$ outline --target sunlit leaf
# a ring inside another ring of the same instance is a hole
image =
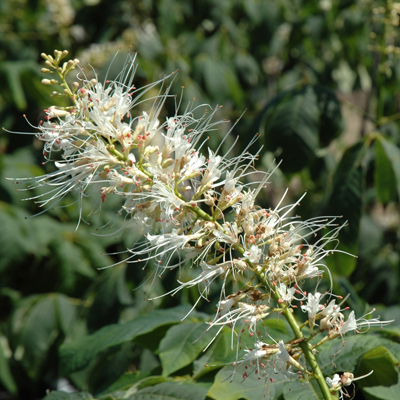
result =
[[[208,325],[201,323],[184,323],[170,328],[160,344],[159,353],[163,370],[163,374],[167,376],[189,364],[197,358],[197,357],[212,338],[212,337],[209,333],[203,334]]]
[[[283,390],[284,382],[271,381],[272,375],[264,379],[258,379],[258,375],[253,370],[244,380],[242,376],[244,369],[239,371],[234,375],[234,366],[226,366],[218,372],[214,380],[214,384],[213,385],[208,393],[208,396],[217,400],[232,400],[247,399],[245,400],[261,399],[270,397],[275,399],[279,397]]]

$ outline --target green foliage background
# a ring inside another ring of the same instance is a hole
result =
[[[267,171],[274,161],[283,160],[261,202],[273,207],[288,186],[287,202],[294,201],[305,191],[309,192],[297,211],[304,219],[319,215],[342,215],[350,224],[342,231],[340,249],[358,255],[356,259],[340,253],[327,259],[335,282],[334,291],[344,296],[351,293],[348,303],[360,316],[374,304],[382,318],[397,321],[382,331],[348,338],[345,348],[340,341],[331,344],[318,357],[325,374],[354,370],[357,375],[378,371],[355,387],[356,399],[398,399],[399,388],[400,324],[400,223],[399,207],[400,187],[400,71],[399,4],[391,1],[288,0],[1,0],[0,5],[0,120],[3,127],[16,132],[35,132],[22,115],[35,126],[44,115],[43,109],[60,100],[49,99],[50,90],[41,84],[40,53],[67,48],[72,56],[80,59],[88,76],[98,69],[100,78],[116,76],[128,51],[138,52],[137,86],[145,84],[179,68],[173,91],[181,93],[183,106],[194,97],[197,103],[222,104],[220,116],[234,121],[247,109],[231,136],[239,136],[238,153],[258,131],[262,135],[257,146],[264,145],[258,167]],[[196,289],[148,302],[143,297],[154,297],[172,289],[177,276],[175,272],[151,286],[147,269],[123,263],[108,269],[101,269],[124,259],[122,252],[134,242],[134,232],[118,230],[122,223],[114,216],[119,205],[107,200],[100,215],[91,215],[76,229],[78,206],[72,197],[46,213],[25,219],[39,212],[33,201],[20,202],[42,191],[20,192],[5,177],[30,177],[51,171],[51,165],[42,165],[41,147],[34,135],[1,134],[0,141],[0,398],[62,400],[95,399],[260,399],[264,396],[278,399],[318,399],[318,390],[310,383],[259,382],[254,375],[229,383],[230,369],[222,364],[235,360],[230,348],[230,333],[224,331],[205,353],[201,352],[213,336],[204,335],[197,343],[218,296],[217,288],[209,304],[201,304],[182,325],[180,321],[197,299]],[[272,321],[269,331],[272,336],[291,339],[284,322]],[[113,219],[115,228],[105,235],[95,229]],[[70,385],[80,392],[45,391],[60,388]],[[208,144],[214,149],[221,138],[215,133]],[[83,203],[84,216],[90,214],[91,204]]]

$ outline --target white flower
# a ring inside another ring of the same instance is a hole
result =
[[[320,301],[322,296],[321,293],[317,292],[316,291],[315,295],[311,293],[308,293],[308,300],[306,305],[301,305],[301,308],[303,312],[308,312],[308,317],[310,325],[311,330],[315,322],[316,315],[324,309],[324,306],[319,304]]]
[[[203,176],[201,183],[201,187],[205,187],[209,184],[214,182],[219,179],[220,176],[222,171],[219,167],[221,163],[223,157],[215,155],[213,151],[209,149],[208,148],[209,156],[209,157],[207,161],[208,165],[206,171]]]
[[[256,245],[252,245],[249,250],[248,250],[244,252],[243,257],[247,258],[248,259],[253,263],[258,263],[261,257],[262,253],[262,249],[261,249]]]
[[[277,288],[279,294],[281,298],[280,300],[283,302],[287,302],[290,303],[293,298],[294,294],[296,290],[294,287],[287,287],[284,283],[280,283],[278,287]]]
[[[390,324],[394,320],[386,321],[380,321],[379,318],[366,319],[365,317],[373,313],[375,310],[374,308],[372,311],[366,314],[358,319],[355,319],[355,315],[354,311],[351,311],[346,321],[341,320],[336,323],[335,329],[338,334],[343,335],[350,331],[354,331],[357,333],[362,333],[368,331],[370,327],[377,326],[382,327]],[[360,331],[364,328],[367,328],[362,332]]]
[[[274,371],[278,376],[278,380],[283,376],[284,378],[289,379],[299,376],[291,370],[294,360],[289,354],[282,340],[278,341],[278,347],[279,351],[276,355],[274,362]]]
[[[339,375],[338,374],[334,374],[332,379],[328,377],[326,378],[326,382],[330,388],[334,389],[340,386],[341,386],[341,380]]]
[[[254,345],[254,350],[251,350],[245,349],[246,354],[243,357],[243,362],[254,361],[256,361],[258,366],[259,366],[259,362],[262,358],[267,356],[267,351],[262,348],[267,346],[266,344],[258,340],[257,340]]]

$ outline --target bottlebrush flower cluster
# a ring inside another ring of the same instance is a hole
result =
[[[258,180],[247,178],[255,172],[254,165],[257,155],[250,154],[247,147],[239,156],[230,156],[234,151],[233,146],[226,154],[206,148],[206,136],[212,134],[225,121],[215,122],[214,118],[218,109],[205,105],[185,109],[182,114],[178,103],[174,115],[161,119],[166,99],[177,100],[170,92],[171,75],[142,88],[137,88],[132,84],[136,67],[134,56],[129,59],[117,80],[102,82],[85,79],[82,70],[77,75],[79,82],[68,85],[65,76],[79,65],[78,59],[60,64],[68,52],[56,51],[54,56],[42,54],[47,66],[42,71],[59,78],[42,80],[45,85],[62,85],[65,94],[72,99],[72,106],[63,108],[53,106],[46,110],[46,120],[38,126],[38,138],[44,142],[44,157],[51,162],[55,153],[63,155],[54,162],[56,171],[37,178],[29,178],[30,187],[46,186],[49,191],[34,198],[41,208],[53,207],[70,192],[77,192],[80,198],[91,194],[99,206],[107,196],[120,196],[125,219],[143,238],[131,248],[128,263],[152,261],[155,277],[171,269],[185,266],[188,262],[199,272],[193,280],[180,282],[171,295],[184,288],[198,286],[201,298],[207,298],[212,283],[216,281],[221,285],[220,301],[216,305],[216,313],[208,328],[216,327],[218,332],[224,327],[231,329],[239,344],[241,335],[246,334],[254,339],[254,346],[246,350],[243,358],[238,357],[235,368],[245,365],[255,365],[256,374],[262,379],[271,369],[275,375],[293,379],[303,376],[316,377],[321,387],[326,384],[314,356],[316,349],[325,342],[366,327],[386,325],[389,321],[374,319],[356,319],[352,310],[346,319],[333,293],[306,293],[303,289],[305,280],[314,279],[316,289],[324,273],[329,272],[322,259],[335,250],[340,227],[336,217],[319,217],[304,221],[292,215],[296,205],[282,205],[283,200],[274,208],[266,209],[255,205],[256,197],[267,184],[271,173],[257,173]],[[288,343],[261,335],[263,319],[280,313],[285,317],[293,331],[295,339]],[[242,289],[234,293],[226,293],[227,283],[231,279],[242,283]],[[307,314],[308,323],[299,325],[294,317],[295,313]],[[310,340],[320,332],[325,332],[325,338],[312,346]],[[329,379],[330,390],[341,390],[337,378],[334,383]],[[310,336],[305,338],[302,329],[309,325]]]

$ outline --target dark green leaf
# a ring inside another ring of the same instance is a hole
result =
[[[271,105],[267,110],[260,129],[260,133],[264,133],[268,150],[274,152],[280,152],[278,158],[284,160],[281,166],[282,170],[288,172],[297,172],[310,163],[315,157],[315,152],[319,145],[318,131],[320,114],[317,104],[317,97],[311,86],[307,86],[301,90],[291,92],[285,96],[275,105],[276,101],[272,101]]]
[[[1,72],[3,72],[5,80],[9,84],[10,88],[10,92],[17,107],[21,110],[25,109],[27,107],[27,103],[22,84],[21,83],[21,67],[23,67],[23,62],[5,62],[3,61],[1,65]]]
[[[46,396],[43,400],[82,400],[93,399],[93,396],[90,394],[85,392],[73,393],[68,393],[60,391],[52,391],[51,393]]]
[[[126,400],[203,400],[206,398],[208,389],[206,386],[197,384],[183,384],[176,382],[166,382],[160,384],[142,389],[126,398]]]
[[[159,384],[172,381],[172,380],[173,379],[162,376],[156,375],[151,375],[153,376],[149,376],[142,379],[133,386],[126,392],[126,396],[128,396],[136,393],[140,390],[148,387],[152,387]]]
[[[313,87],[317,98],[317,105],[320,112],[319,131],[320,147],[325,147],[329,145],[331,141],[341,133],[342,129],[342,117],[340,104],[334,92],[328,88],[321,85],[317,85]]]
[[[396,178],[391,164],[392,164],[380,140],[375,140],[375,161],[374,178],[376,191],[378,199],[381,203],[386,204],[391,200],[395,198],[396,192]]]
[[[379,142],[382,146],[383,150],[385,151],[386,155],[389,160],[391,164],[391,168],[393,171],[395,178],[396,183],[397,181],[397,191],[399,198],[400,196],[400,149],[394,144],[386,140],[380,138]]]
[[[144,378],[146,375],[142,375],[140,371],[136,371],[134,372],[128,372],[121,375],[117,380],[104,390],[101,394],[106,395],[104,394],[109,393],[120,390],[127,390],[135,384]]]
[[[57,294],[54,298],[55,309],[59,325],[59,327],[64,333],[66,336],[70,332],[75,321],[76,311],[76,306],[72,304],[71,300],[66,296],[61,294]]]
[[[348,225],[343,228],[339,235],[340,244],[338,248],[343,251],[353,254],[357,254],[359,228],[362,210],[363,198],[363,168],[361,162],[365,151],[365,147],[363,143],[358,143],[346,150],[334,174],[332,188],[327,207],[326,213],[329,215],[343,216],[343,221],[347,221]],[[328,266],[337,273],[345,276],[349,276],[355,268],[356,263],[356,259],[345,254],[340,253],[336,253],[327,259]]]
[[[126,290],[125,285],[119,281],[125,282],[125,277],[126,265],[119,265],[104,271],[104,272],[96,284],[97,293],[100,293],[95,298],[93,304],[88,313],[87,318],[89,330],[93,331],[102,327],[108,324],[115,323],[118,321],[118,308],[120,304],[119,297],[119,292],[123,291],[124,296]]]
[[[83,338],[81,340],[63,345],[60,351],[62,368],[65,375],[81,369],[90,363],[98,353],[110,347],[130,341],[141,335],[148,333],[161,326],[180,322],[181,318],[188,312],[189,307],[185,306],[181,306],[173,309],[154,311],[146,315],[140,316],[127,323],[110,325],[100,329],[93,334]]]
[[[337,371],[354,371],[361,357],[371,349],[381,346],[388,348],[396,357],[400,357],[400,344],[392,342],[391,341],[377,336],[369,335],[355,335],[347,334],[344,342],[339,338],[324,344],[323,349],[318,355],[317,358],[324,375],[332,377]]]
[[[34,377],[39,371],[40,366],[45,359],[48,350],[56,337],[54,334],[57,328],[57,321],[54,300],[50,297],[45,297],[32,307],[23,323],[23,328],[19,340],[19,344],[24,350],[23,358],[22,361],[30,376]]]
[[[90,368],[90,373],[87,382],[89,390],[94,393],[102,392],[128,370],[133,358],[132,345],[131,343],[123,343],[122,345],[110,348],[102,352],[96,359],[94,366]]]
[[[14,337],[12,344],[14,348],[19,349],[22,353],[22,363],[30,377],[35,378],[38,373],[39,375],[42,364],[46,359],[50,348],[62,331],[67,332],[71,329],[75,313],[75,306],[71,304],[70,299],[62,294],[51,294],[32,296],[21,301],[13,315],[12,324],[12,328]]]
[[[386,347],[380,346],[369,350],[360,360],[355,376],[361,376],[367,374],[371,371],[374,371],[372,375],[358,381],[358,384],[366,394],[367,399],[373,399],[396,400],[400,392],[400,375],[398,369],[400,363],[399,358],[394,356]]]
[[[0,335],[0,381],[1,383],[11,394],[16,395],[17,393],[17,387],[13,377],[8,363],[8,359],[5,354],[4,352],[4,348],[2,342],[4,338]]]

